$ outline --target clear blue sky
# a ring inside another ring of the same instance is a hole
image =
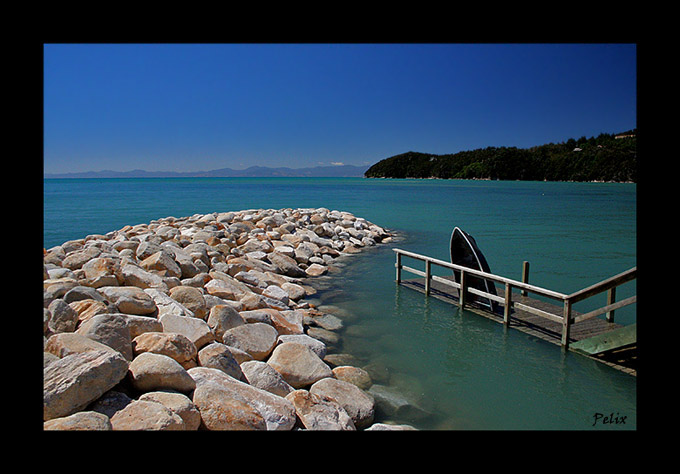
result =
[[[253,165],[301,167],[338,163],[365,165],[408,150],[440,154],[491,146],[527,147],[637,128],[637,55],[636,44],[44,44],[44,173],[110,170],[195,171],[225,168],[243,169]]]

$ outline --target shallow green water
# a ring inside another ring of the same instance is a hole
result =
[[[398,233],[396,241],[343,260],[342,271],[332,276],[332,285],[317,295],[318,304],[332,305],[345,320],[339,351],[351,353],[371,369],[376,381],[407,394],[417,407],[399,419],[422,429],[547,429],[552,430],[635,429],[637,425],[637,379],[514,330],[507,331],[497,323],[395,284],[393,248],[398,247],[448,261],[448,241],[453,226],[459,226],[474,236],[494,273],[519,280],[523,259],[531,262],[530,283],[565,293],[573,292],[636,265],[636,184],[519,182],[444,180],[396,180],[277,178],[188,178],[162,179],[44,180],[44,247],[162,217],[254,208],[321,207],[348,211]],[[636,304],[616,312],[616,321],[624,325],[636,322]],[[625,424],[593,425],[597,413],[627,418]],[[585,311],[605,304],[604,295],[576,306],[576,310]],[[635,281],[618,289],[617,300],[636,293]]]

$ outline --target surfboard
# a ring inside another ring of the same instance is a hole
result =
[[[488,263],[473,237],[469,234],[457,227],[452,230],[450,245],[450,253],[451,263],[484,272],[491,273]],[[477,276],[467,275],[467,286],[473,288],[480,290],[493,295],[497,295],[495,286],[492,281]],[[488,298],[472,294],[468,294],[469,301],[473,301],[481,305],[488,307],[492,312],[496,312],[498,306],[496,302]],[[460,284],[460,271],[453,270],[455,281]]]

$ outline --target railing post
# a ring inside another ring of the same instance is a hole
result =
[[[562,324],[562,334],[561,345],[564,349],[568,349],[569,341],[569,334],[570,332],[572,304],[569,298],[564,299],[563,323]]]
[[[529,280],[529,262],[527,261],[523,261],[522,272],[522,279],[521,281],[528,284]],[[523,296],[527,296],[527,291],[525,290],[521,290],[520,294]]]
[[[425,265],[426,276],[425,285],[425,291],[426,295],[430,295],[431,279],[431,262],[428,260],[426,260]]]
[[[511,294],[512,288],[509,283],[505,283],[505,291],[504,314],[504,324],[506,327],[509,326],[510,321],[511,303]]]
[[[397,284],[401,284],[401,254],[398,252],[396,252],[396,265],[395,263],[396,271],[396,280]]]
[[[616,295],[616,287],[612,287],[614,288],[609,289],[607,295],[607,305],[610,305],[615,303]],[[606,313],[606,321],[610,322],[610,323],[614,322],[614,316],[615,310],[611,310]]]
[[[460,274],[459,305],[461,309],[464,309],[467,289],[466,274],[462,269],[460,272]]]

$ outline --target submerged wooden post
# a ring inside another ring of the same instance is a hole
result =
[[[401,255],[398,251],[396,254],[396,265],[395,263],[396,271],[396,280],[397,284],[401,284]]]
[[[614,288],[609,289],[607,293],[607,305],[611,305],[615,303],[616,295],[616,287],[612,287]],[[606,313],[606,321],[611,322],[609,323],[614,322],[614,316],[615,310],[611,310]]]
[[[572,303],[568,298],[564,300],[564,306],[562,328],[562,333],[561,344],[562,348],[567,349],[569,344],[569,335],[570,331]]]
[[[431,262],[428,260],[426,260],[425,265],[426,274],[425,285],[425,291],[426,295],[430,295],[431,277]]]
[[[522,279],[521,281],[528,284],[529,280],[529,262],[527,261],[523,261],[522,272]],[[523,296],[527,296],[527,291],[525,290],[521,290],[521,295]]]
[[[462,269],[460,272],[460,278],[459,301],[459,305],[461,309],[463,309],[465,305],[465,300],[467,289],[466,274]]]
[[[505,285],[505,291],[504,314],[504,325],[508,327],[510,322],[511,302],[511,294],[512,288],[510,284],[506,282]]]

